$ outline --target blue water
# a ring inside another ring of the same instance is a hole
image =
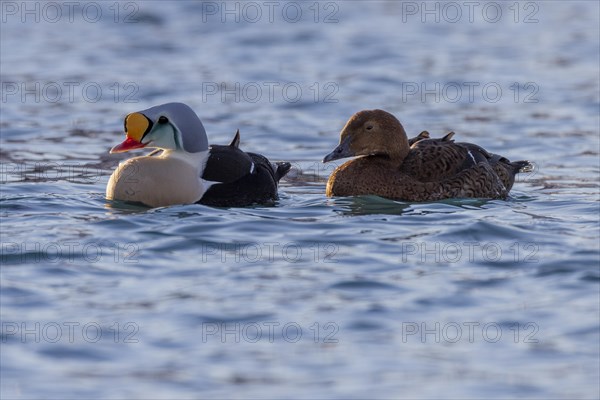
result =
[[[461,2],[255,2],[77,2],[71,12],[64,3],[5,2],[1,2],[1,262],[1,398],[6,399],[57,398],[600,398],[600,230],[599,215],[600,15],[598,2],[480,2],[472,11]],[[293,163],[294,169],[281,185],[277,206],[224,209],[188,205],[150,210],[104,200],[107,178],[123,156],[107,154],[110,147],[122,140],[122,119],[127,113],[168,101],[185,101],[200,114],[212,143],[227,143],[239,127],[243,149]],[[411,136],[427,128],[436,137],[454,129],[457,140],[472,141],[515,160],[528,159],[537,165],[534,172],[520,175],[508,201],[458,200],[412,204],[371,197],[326,199],[325,182],[334,166],[319,161],[336,146],[341,127],[353,112],[378,106],[398,116]]]

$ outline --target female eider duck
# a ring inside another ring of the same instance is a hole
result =
[[[230,145],[223,146],[217,145],[209,146],[205,130],[201,121],[190,107],[182,103],[168,103],[126,115],[124,122],[126,140],[111,149],[110,153],[122,152],[145,147],[159,149],[146,156],[134,157],[120,164],[110,177],[106,191],[106,199],[140,203],[152,207],[198,203],[213,206],[233,207],[269,202],[277,199],[277,188],[279,180],[289,171],[291,164],[284,162],[272,164],[262,155],[242,152],[239,148],[239,130]],[[161,150],[161,155],[155,155]]]
[[[430,201],[451,198],[480,198],[505,199],[513,185],[517,173],[531,170],[532,166],[528,161],[511,162],[504,157],[490,153],[475,144],[467,143],[455,143],[452,139],[454,132],[449,133],[441,139],[430,139],[427,130],[409,141],[402,125],[392,114],[382,110],[365,110],[352,115],[340,133],[340,144],[322,160],[326,162],[348,157],[361,156],[336,168],[329,178],[326,189],[327,196],[377,195],[389,199],[408,201]]]

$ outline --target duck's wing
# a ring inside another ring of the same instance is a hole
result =
[[[240,133],[238,129],[229,145],[211,145],[209,149],[209,156],[205,167],[202,174],[202,179],[213,182],[220,183],[229,183],[234,182],[253,172],[255,168],[253,160],[248,154],[239,149],[240,139]]]
[[[516,174],[522,172],[528,172],[533,169],[533,165],[528,161],[523,160],[512,162],[505,157],[500,155],[488,152],[479,146],[471,143],[456,143],[466,148],[473,154],[482,159],[490,165],[503,183],[507,190],[511,189],[514,183]]]
[[[466,169],[471,168],[479,162],[487,160],[485,155],[466,146],[455,143],[451,138],[454,133],[451,133],[440,139],[427,139],[418,141],[411,147],[409,152],[401,167],[401,171],[420,181],[426,182],[431,181],[440,181],[451,177]]]
[[[229,145],[229,147],[239,148],[240,140],[241,140],[240,136],[240,132],[239,129],[238,129],[232,141]]]
[[[336,169],[329,179],[326,189],[327,196],[376,195],[386,198],[411,202],[432,201],[450,198],[488,198],[501,199],[506,198],[508,192],[496,173],[488,163],[481,162],[448,178],[437,181],[423,181],[397,170],[393,171],[393,165],[390,160],[375,156],[371,156],[349,161]]]
[[[422,131],[420,134],[413,138],[408,139],[409,145],[409,147],[422,140],[431,139],[430,135],[428,131]],[[437,140],[441,140],[442,142],[446,141],[450,141],[455,134],[456,133],[452,131],[439,139],[434,139]]]
[[[255,167],[252,158],[247,154],[236,147],[231,146],[211,145],[208,159],[202,174],[202,179],[213,182],[222,183],[230,183],[238,180],[247,175],[252,173]]]
[[[455,133],[456,132],[452,131],[450,132],[440,139],[443,141],[450,141],[455,134]]]
[[[532,165],[527,161],[511,162],[502,156],[489,152],[480,146],[472,143],[461,142],[455,143],[452,139],[454,132],[450,132],[440,139],[430,139],[420,140],[413,145],[402,166],[402,171],[421,181],[439,181],[450,178],[464,170],[471,168],[481,162],[489,164],[498,175],[508,190],[513,186],[515,174],[530,169]]]
[[[430,135],[428,131],[422,131],[419,135],[415,137],[408,140],[409,142],[409,147],[421,140],[428,139],[430,138]]]
[[[199,202],[206,205],[227,207],[240,206],[269,202],[277,199],[277,182],[290,170],[291,164],[287,163],[279,163],[273,164],[264,156],[254,153],[246,153],[239,149],[239,131],[228,146],[215,145],[211,146],[210,153],[207,163],[201,178],[212,183]]]
[[[252,160],[253,167],[251,172],[244,174],[237,174],[238,179],[231,181],[214,184],[208,189],[199,202],[206,205],[222,207],[240,207],[255,204],[264,204],[271,203],[278,198],[278,181],[282,177],[289,171],[291,164],[282,162],[273,164],[265,157],[261,155],[253,153],[243,153]]]
[[[468,169],[464,169],[454,176],[439,182],[422,182],[421,185],[428,187],[425,191],[429,193],[429,200],[435,200],[449,198],[478,198],[505,199],[509,192],[502,181],[492,167],[487,162],[480,162]]]

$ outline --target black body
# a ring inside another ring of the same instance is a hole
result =
[[[277,189],[279,180],[286,175],[291,167],[291,163],[281,162],[271,164],[267,158],[261,155],[253,153],[246,153],[239,149],[240,136],[238,131],[230,145],[211,145],[210,154],[202,176],[203,181],[219,182],[212,185],[206,192],[198,203],[211,206],[222,207],[240,207],[255,204],[271,203],[278,199]]]

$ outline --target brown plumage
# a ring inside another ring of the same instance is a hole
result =
[[[488,152],[475,144],[467,143],[455,143],[452,139],[454,131],[439,139],[431,139],[428,132],[424,131],[416,137],[409,140],[400,122],[391,114],[382,110],[366,110],[354,114],[342,129],[339,146],[324,158],[324,162],[347,157],[363,156],[345,163],[334,171],[327,182],[326,196],[377,195],[386,198],[409,201],[428,201],[449,198],[471,197],[482,198],[506,198],[514,182],[515,174],[531,167],[528,161],[509,162],[506,158]]]
[[[430,135],[428,131],[423,131],[417,136],[413,138],[409,139],[408,138],[409,146],[409,147],[416,143],[417,142],[424,139],[429,139],[430,137]]]

